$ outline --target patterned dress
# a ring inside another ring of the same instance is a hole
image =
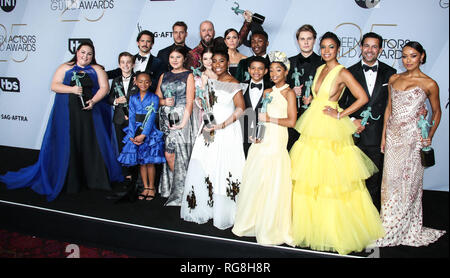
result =
[[[209,136],[204,132],[198,136],[195,143],[186,177],[181,207],[181,218],[187,221],[203,224],[213,218],[213,225],[220,229],[230,228],[234,223],[237,199],[242,179],[242,172],[245,161],[242,142],[242,135],[240,122],[236,121],[223,129],[216,130],[214,136]],[[242,90],[240,84],[217,81],[209,81],[209,85],[213,88],[212,96],[213,104],[212,109],[217,124],[223,123],[235,110],[233,99],[234,95]]]
[[[191,114],[190,120],[183,129],[173,130],[169,129],[169,113],[177,113],[181,122],[183,117],[186,104],[186,91],[187,79],[190,73],[189,71],[177,73],[168,72],[164,73],[164,75],[161,86],[161,91],[165,97],[168,90],[172,91],[175,99],[175,103],[174,107],[165,106],[161,106],[159,112],[159,117],[160,129],[164,134],[166,152],[175,154],[174,171],[172,172],[167,164],[163,164],[163,168],[160,180],[159,191],[162,197],[167,198],[166,206],[180,206],[183,192],[186,173],[192,150],[196,134],[196,124],[193,123],[194,120]]]
[[[423,227],[422,210],[423,178],[424,168],[421,164],[420,151],[422,147],[420,129],[416,126],[420,116],[417,111],[424,105],[427,98],[426,94],[419,86],[403,92],[391,87],[392,112],[387,123],[384,168],[381,189],[381,216],[386,236],[376,242],[379,247],[388,246],[404,245],[413,246],[424,246],[435,241],[446,232]]]

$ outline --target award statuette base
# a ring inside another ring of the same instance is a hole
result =
[[[78,100],[79,98],[80,105],[83,110],[85,108],[89,105],[86,102],[90,99],[92,98],[88,97],[83,93],[82,95],[79,95]]]
[[[136,131],[134,137],[141,135],[143,130],[142,127],[139,127]]]
[[[422,166],[426,167],[430,167],[436,164],[435,163],[434,149],[430,147],[426,147],[421,150],[421,162]]]
[[[203,121],[205,126],[209,128],[212,127],[210,126],[216,124],[216,122],[214,116],[211,112],[207,112],[203,114]]]
[[[262,141],[264,137],[265,131],[265,126],[266,125],[258,123],[254,131],[253,138],[256,140]]]
[[[261,25],[264,23],[265,18],[266,17],[257,13],[253,13],[252,17],[252,21],[255,23],[257,23]]]
[[[172,112],[168,114],[169,122],[169,126],[172,127],[180,122],[180,118],[177,112]]]

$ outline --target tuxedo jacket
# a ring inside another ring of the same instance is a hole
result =
[[[129,123],[125,119],[125,115],[128,116],[128,107],[126,107],[122,104],[118,104],[114,110],[113,120],[114,124],[119,125],[123,125]],[[110,90],[108,100],[111,105],[113,105],[115,99],[120,97],[118,92],[114,89],[120,85],[122,88],[122,93],[126,93],[123,92],[124,84],[123,86],[122,75],[113,79]],[[130,81],[126,95],[127,103],[129,103],[130,97],[138,92],[138,88],[133,84],[133,79],[135,76],[133,73],[130,78]]]
[[[146,67],[145,72],[149,74],[151,78],[152,83],[149,89],[151,92],[155,92],[157,87],[160,76],[164,71],[162,61],[158,58],[150,54],[149,60]],[[113,79],[122,75],[121,69],[119,68],[114,69],[116,70],[107,71],[108,79]],[[134,57],[136,58],[137,54]]]
[[[166,72],[172,70],[172,68],[169,63],[169,56],[170,52],[173,48],[175,45],[175,43],[165,48],[160,50],[157,55],[157,58],[161,60],[163,73],[164,72]],[[192,49],[185,45],[184,47],[187,53]]]
[[[262,107],[263,94],[262,93],[257,104],[254,108],[251,103],[250,94],[250,80],[242,83],[249,84],[249,85],[243,95],[245,103],[245,109],[244,113],[240,118],[243,137],[244,142],[250,142],[248,138],[250,136],[253,134],[253,131],[258,123],[258,115],[259,111]],[[264,80],[263,85],[263,91],[269,88],[271,88],[271,84],[267,84]]]
[[[377,62],[379,63],[375,85],[371,96],[370,96],[361,61],[359,62],[348,68],[348,69],[359,83],[360,83],[369,98],[368,103],[360,108],[360,109],[349,116],[358,119],[363,118],[359,115],[370,106],[372,115],[374,118],[381,117],[377,120],[368,119],[368,123],[365,127],[365,130],[360,133],[360,139],[357,145],[366,146],[380,146],[384,120],[384,115],[388,100],[388,81],[391,76],[396,73],[397,70],[380,61]],[[339,101],[339,106],[344,109],[348,107],[356,100],[347,87]]]
[[[295,81],[292,77],[292,73],[293,74],[296,68],[301,74],[303,71],[303,75],[299,79],[301,84],[305,84],[305,82],[310,80],[308,76],[312,76],[313,81],[318,67],[324,63],[320,56],[313,52],[308,58],[306,58],[309,62],[304,62],[304,58],[301,53],[295,56],[289,58],[290,64],[290,69],[288,73],[287,79],[287,83],[289,84],[292,89],[295,85]],[[303,113],[305,109],[301,107],[303,104],[301,100],[299,108],[297,104],[297,118]],[[303,96],[306,91],[306,86],[303,86],[302,90]]]
[[[245,73],[248,72],[249,62],[249,58],[243,59],[239,62],[237,69],[236,74],[234,77],[240,82],[244,83],[248,81],[245,80]],[[268,67],[268,71],[264,76],[264,86],[268,85],[268,86],[270,89],[273,85],[273,83],[270,78],[269,68]],[[268,65],[270,65],[270,61],[268,56],[267,54],[266,58],[268,62]]]

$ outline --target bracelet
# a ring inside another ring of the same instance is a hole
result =
[[[338,121],[340,118],[340,112],[338,112],[337,117]]]
[[[226,128],[225,127],[225,122],[223,122],[221,128],[222,129]]]

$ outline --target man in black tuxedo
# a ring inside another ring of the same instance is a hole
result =
[[[302,95],[306,92],[305,82],[314,79],[317,68],[324,63],[320,56],[314,53],[313,49],[316,41],[317,33],[312,25],[306,24],[298,29],[296,33],[297,42],[300,48],[300,53],[297,55],[289,58],[290,64],[291,65],[287,82],[297,95],[297,120],[306,109],[301,107],[303,104],[301,100]],[[288,128],[289,137],[287,146],[288,152],[293,145],[299,139],[299,133],[293,128]],[[292,76],[296,69],[301,75],[299,79],[301,86],[295,86],[295,80]]]
[[[161,61],[163,65],[163,72],[170,71],[172,68],[169,63],[169,56],[170,52],[176,45],[184,47],[186,49],[186,53],[187,53],[192,49],[185,45],[185,40],[188,34],[187,30],[188,28],[187,26],[184,22],[180,21],[176,21],[171,29],[173,30],[172,35],[174,40],[173,44],[165,48],[160,50],[157,55],[157,56]]]
[[[138,34],[137,39],[137,45],[139,49],[139,53],[135,55],[135,61],[134,72],[136,73],[139,71],[148,73],[150,75],[152,83],[149,89],[151,92],[155,92],[160,76],[164,71],[162,63],[160,59],[152,55],[150,52],[154,44],[154,34],[147,30],[143,30]],[[108,79],[112,79],[120,76],[122,71],[118,68],[107,72]]]
[[[250,58],[243,59],[239,62],[235,77],[239,82],[245,82],[250,80],[250,76],[248,70],[250,62],[252,57],[258,56],[262,57],[266,60],[268,65],[270,65],[270,61],[268,56],[266,52],[267,52],[267,48],[269,44],[268,35],[265,31],[259,30],[252,32],[250,42],[251,40],[251,46],[254,56],[248,57]],[[272,87],[273,84],[270,78],[270,75],[268,71],[264,76],[263,80],[268,87]]]
[[[384,120],[384,115],[388,99],[388,82],[390,77],[397,72],[395,69],[377,59],[382,50],[382,37],[375,33],[371,32],[364,35],[360,44],[362,60],[350,67],[348,69],[362,86],[369,98],[369,102],[354,113],[350,115],[361,138],[355,138],[356,144],[375,164],[380,171],[366,180],[366,186],[372,198],[374,204],[380,211],[381,195],[381,185],[384,155],[380,151],[381,140]],[[356,100],[347,88],[343,94],[339,102],[340,107],[344,109],[350,106]],[[371,107],[371,111],[373,118],[381,117],[378,120],[368,119],[367,125],[361,127],[361,113],[369,107]]]
[[[254,56],[249,58],[249,64],[248,71],[251,77],[249,81],[243,82],[249,84],[249,85],[244,93],[245,108],[244,114],[240,118],[243,135],[243,145],[245,157],[247,157],[248,151],[251,145],[251,141],[249,140],[249,136],[252,136],[258,122],[258,112],[262,105],[263,93],[265,89],[270,88],[270,85],[264,80],[264,76],[267,74],[269,66],[267,59],[260,56]]]

